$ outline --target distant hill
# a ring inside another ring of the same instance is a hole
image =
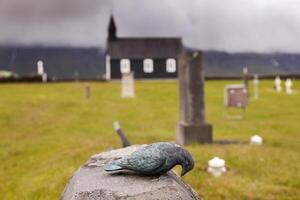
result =
[[[54,77],[60,79],[70,79],[74,78],[76,73],[80,79],[91,78],[97,78],[105,73],[104,62],[104,51],[99,48],[83,48],[61,47],[5,47],[1,46],[0,49],[0,70],[6,70],[13,71],[20,75],[28,75],[36,73],[37,67],[37,61],[41,59],[44,63],[45,72],[46,71],[49,77]]]
[[[62,47],[20,47],[0,46],[0,70],[6,70],[13,71],[20,75],[29,75],[36,72],[36,64],[38,60],[43,60],[45,69],[50,77],[55,77],[58,79],[73,79],[77,73],[79,78],[98,78],[105,73],[104,50],[100,48]],[[243,67],[248,66],[250,73],[257,73],[261,75],[292,74],[300,74],[300,54],[275,53],[269,54],[247,53],[230,53],[215,51],[204,51],[204,63],[206,76],[240,76]]]
[[[250,73],[254,74],[255,73],[262,75],[290,74],[300,74],[300,54],[276,53],[267,54],[249,53],[230,53],[214,51],[204,51],[204,61],[205,71],[207,76],[237,76],[241,74],[243,67],[248,67]]]

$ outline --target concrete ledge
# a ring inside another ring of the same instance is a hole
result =
[[[201,200],[191,187],[184,183],[181,179],[175,172],[171,171],[164,175],[160,176],[145,176],[126,172],[115,174],[109,174],[103,170],[103,166],[112,159],[116,159],[122,157],[131,153],[142,146],[131,146],[126,148],[111,151],[94,155],[78,170],[70,180],[61,197],[62,200],[83,200],[87,199],[98,200],[115,200],[119,199],[134,200],[132,199],[141,200],[147,199],[152,200],[156,199],[165,200]]]

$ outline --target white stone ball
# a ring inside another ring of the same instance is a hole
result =
[[[216,157],[208,161],[208,164],[209,166],[207,171],[213,175],[213,176],[217,177],[221,176],[225,171],[226,173],[225,161],[222,159],[218,157]]]
[[[250,142],[252,145],[262,145],[263,144],[263,140],[261,136],[257,135],[255,135],[251,137]]]

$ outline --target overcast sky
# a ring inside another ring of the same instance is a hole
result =
[[[294,0],[119,0],[115,0],[113,4],[107,0],[0,0],[0,45],[9,43],[30,45],[31,44],[40,45],[105,46],[106,32],[109,14],[113,10],[118,28],[118,36],[181,36],[186,46],[208,50],[208,49],[232,51],[245,51],[268,52],[278,51],[287,52],[300,52],[300,0]]]

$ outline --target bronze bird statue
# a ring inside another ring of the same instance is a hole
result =
[[[141,174],[148,175],[161,175],[167,172],[177,165],[181,165],[182,169],[181,176],[185,175],[188,172],[194,167],[194,162],[191,154],[180,146],[174,143],[166,142],[160,142],[156,143],[150,144],[135,151],[129,155],[123,158],[113,161],[109,163],[104,166],[104,170],[108,172],[112,172],[116,171],[125,170],[133,171]]]

